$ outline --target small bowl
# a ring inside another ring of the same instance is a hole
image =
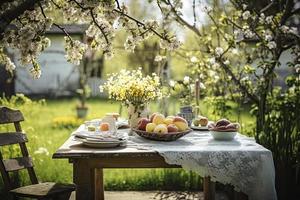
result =
[[[215,140],[219,140],[226,141],[233,140],[237,133],[238,132],[229,132],[221,131],[223,132],[219,131],[210,131],[210,133]]]

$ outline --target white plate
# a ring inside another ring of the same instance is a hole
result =
[[[214,131],[210,131],[210,133],[216,141],[217,140],[233,140],[237,133],[238,132],[224,132]]]
[[[96,140],[84,139],[83,141],[82,139],[82,144],[89,147],[98,148],[112,148],[120,146],[124,146],[126,143],[126,141],[125,140],[115,141],[102,141]]]

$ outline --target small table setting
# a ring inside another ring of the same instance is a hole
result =
[[[192,106],[182,106],[179,113],[173,116],[165,116],[161,113],[151,113],[148,108],[151,101],[158,100],[167,95],[163,89],[158,75],[154,74],[145,76],[140,69],[130,71],[122,70],[118,73],[111,74],[109,79],[99,87],[101,92],[106,91],[109,99],[117,101],[128,108],[128,120],[122,120],[117,113],[108,113],[101,119],[87,121],[71,134],[70,138],[54,153],[53,158],[58,159],[68,159],[73,166],[73,181],[76,185],[76,200],[85,200],[89,199],[104,200],[103,176],[105,168],[182,168],[188,171],[193,171],[204,178],[203,190],[205,200],[214,200],[214,182],[233,185],[235,191],[245,194],[249,200],[276,200],[275,181],[275,176],[272,152],[256,143],[254,139],[238,133],[239,125],[224,118],[213,122],[203,116],[194,116]]]
[[[119,117],[118,113],[108,113],[101,119],[87,121],[71,134],[70,138],[54,153],[53,158],[66,158],[73,164],[74,174],[73,180],[77,186],[76,199],[104,199],[103,178],[103,168],[180,168],[193,171],[211,181],[232,185],[236,191],[246,194],[249,199],[276,199],[274,166],[271,152],[255,142],[254,139],[238,133],[239,124],[233,123],[226,119],[220,119],[214,123],[203,116],[199,116],[190,124],[181,116],[165,116],[159,113],[154,113],[148,117],[139,118],[135,128],[130,128],[128,121]],[[210,189],[204,194],[206,199],[213,199]]]

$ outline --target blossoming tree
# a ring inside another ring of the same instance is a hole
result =
[[[216,7],[202,6],[194,0],[191,6],[193,12],[194,20],[191,24],[182,13],[183,1],[162,0],[157,2],[166,20],[175,21],[192,31],[200,44],[198,53],[189,53],[187,57],[194,70],[194,78],[203,81],[208,89],[214,90],[220,86],[219,95],[238,96],[254,105],[252,111],[256,117],[256,132],[255,136],[257,141],[270,149],[273,153],[277,171],[277,179],[278,184],[291,181],[294,166],[299,162],[299,140],[300,128],[298,124],[300,109],[300,49],[299,18],[300,10],[298,1],[291,0],[275,1],[231,1],[220,4],[220,1],[213,1]],[[275,86],[275,81],[278,76],[277,69],[281,66],[285,67],[288,73],[283,87]],[[198,11],[201,7],[210,21],[210,25],[199,24]],[[285,193],[292,188],[287,184],[280,187],[280,197],[292,193]],[[287,63],[281,62],[280,58],[287,50],[291,56]],[[250,41],[253,45],[249,45]]]
[[[15,68],[15,65],[6,54],[6,49],[11,48],[20,51],[20,60],[22,65],[32,65],[30,71],[34,78],[39,78],[41,74],[41,69],[37,61],[39,54],[50,45],[50,40],[45,36],[45,32],[52,26],[60,28],[65,34],[65,44],[66,58],[68,61],[78,65],[88,47],[97,50],[103,51],[106,57],[113,57],[113,51],[112,43],[117,29],[124,29],[129,34],[124,44],[125,49],[132,51],[138,43],[152,35],[155,35],[161,39],[161,47],[171,50],[175,49],[179,46],[179,42],[173,34],[159,27],[158,21],[152,20],[140,21],[129,15],[128,7],[124,4],[120,4],[118,0],[96,1],[98,0],[70,0],[66,1],[62,0],[14,0],[12,1],[4,1],[0,3],[1,10],[0,13],[0,63],[5,64],[7,70],[12,72]],[[63,27],[56,23],[54,19],[47,13],[54,9],[62,14],[65,18],[72,22],[90,24],[85,34],[91,38],[90,42],[85,44],[78,40],[74,40]]]

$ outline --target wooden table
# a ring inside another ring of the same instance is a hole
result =
[[[74,140],[72,135],[53,155],[53,158],[58,159],[58,158],[69,159],[69,162],[73,164],[73,180],[76,185],[76,200],[86,200],[91,199],[100,200],[104,200],[104,194],[103,169],[106,168],[181,168],[180,166],[167,164],[162,156],[160,156],[157,152],[149,150],[143,150],[132,147],[122,147],[111,149],[99,149],[83,147],[79,142]],[[214,199],[215,184],[211,182],[209,177],[205,177],[203,186],[204,192],[204,200],[210,200]]]

